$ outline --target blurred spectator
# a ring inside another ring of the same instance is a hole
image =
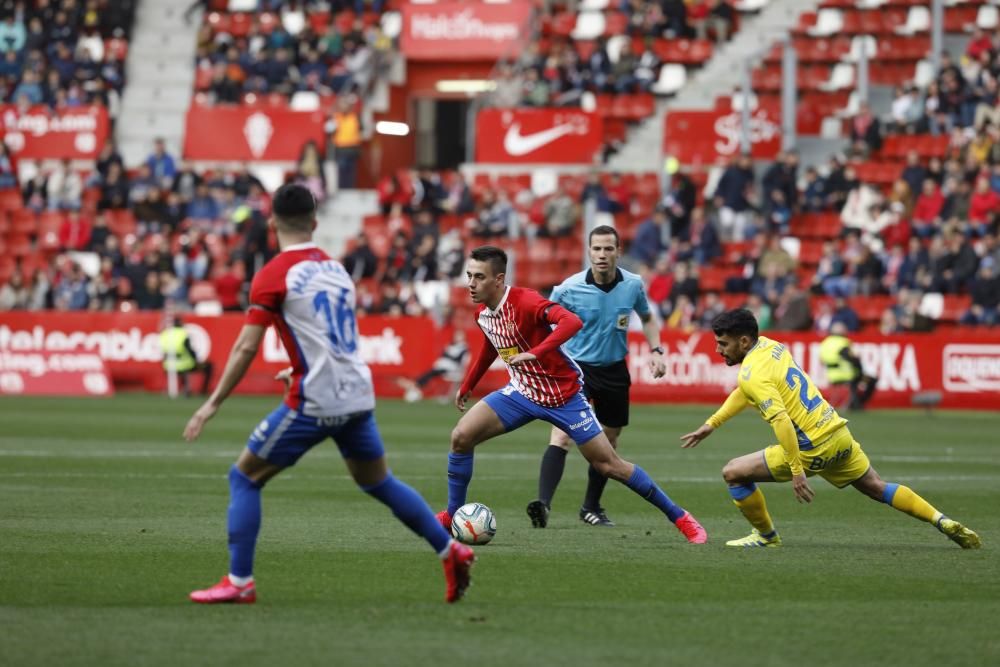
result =
[[[443,203],[443,208],[450,212],[461,215],[469,214],[475,210],[475,203],[472,191],[461,172],[455,174],[450,185],[447,189],[446,197]]]
[[[899,331],[914,332],[927,332],[932,330],[934,326],[934,321],[920,313],[920,305],[923,294],[918,290],[901,290],[897,294],[897,304],[892,307]]]
[[[752,312],[757,320],[759,329],[763,331],[773,328],[773,312],[771,306],[758,294],[750,293],[744,307]]]
[[[925,237],[930,235],[929,233],[917,231],[920,227],[926,229],[940,224],[940,215],[945,203],[944,195],[936,182],[931,179],[925,179],[919,196],[914,207],[912,216],[914,229],[918,236]]]
[[[1000,279],[997,275],[997,269],[991,261],[982,265],[970,289],[971,301],[970,309],[961,317],[961,323],[968,325],[983,325],[992,327],[1000,321]]]
[[[989,226],[993,225],[1000,211],[1000,194],[990,188],[990,181],[984,177],[980,177],[976,183],[975,190],[970,199],[968,218],[977,235],[981,236]]]
[[[130,200],[130,187],[122,167],[118,163],[114,162],[109,165],[107,176],[100,185],[101,196],[98,202],[98,210],[127,208]]]
[[[24,277],[20,269],[16,269],[11,275],[7,282],[0,286],[0,311],[21,310],[27,310],[31,295],[29,287],[24,284]]]
[[[906,165],[901,174],[900,178],[907,183],[910,188],[911,192],[917,192],[922,190],[924,182],[929,176],[928,171],[921,161],[918,153],[914,149],[907,152]]]
[[[725,305],[716,292],[708,292],[703,296],[700,315],[698,319],[699,323],[699,328],[707,330],[711,329],[712,321],[726,310]]]
[[[660,255],[668,248],[670,240],[670,229],[665,212],[661,209],[655,209],[650,217],[638,225],[627,253],[629,257],[648,267],[652,267]]]
[[[234,261],[227,261],[224,267],[216,273],[212,280],[218,300],[224,311],[235,312],[242,310],[243,279]]]
[[[706,217],[703,207],[696,207],[691,210],[689,234],[693,259],[699,265],[707,264],[722,256],[722,246],[715,225]]]
[[[686,262],[678,262],[674,264],[673,275],[673,281],[666,302],[661,304],[661,313],[666,317],[673,314],[681,303],[681,299],[685,299],[687,305],[691,308],[691,313],[684,313],[683,318],[690,319],[693,315],[694,305],[697,301],[699,289],[697,277],[692,275],[691,268]]]
[[[70,311],[87,310],[89,303],[89,294],[88,290],[90,279],[76,262],[66,260],[53,293],[53,305],[57,310]]]
[[[817,268],[812,279],[811,291],[815,294],[823,294],[831,296],[846,296],[853,295],[855,290],[855,277],[846,274],[846,265],[839,253],[833,241],[828,240],[823,242],[821,253]]]
[[[724,241],[741,241],[746,239],[749,225],[751,204],[749,198],[754,182],[754,175],[750,155],[741,155],[731,159],[718,182],[713,196],[718,212],[720,227],[719,231]]]
[[[812,317],[808,298],[794,283],[790,282],[784,287],[774,311],[774,325],[777,330],[786,331],[808,331],[812,324]]]
[[[13,189],[17,189],[19,184],[18,177],[18,169],[16,160],[9,150],[5,142],[0,141],[0,190]]]
[[[437,256],[440,276],[444,279],[454,279],[462,275],[465,259],[464,244],[459,229],[451,229],[440,238],[437,250]]]
[[[297,163],[296,174],[296,180],[307,187],[317,201],[324,201],[326,194],[326,186],[323,172],[322,157],[315,141],[309,140],[303,146]]]
[[[560,185],[557,190],[544,205],[544,224],[538,233],[543,236],[556,237],[568,236],[572,232],[579,218],[579,211],[576,204]]]
[[[90,246],[92,225],[87,218],[81,216],[79,212],[74,210],[67,214],[63,219],[58,232],[59,242],[61,250],[73,250],[80,251],[85,250]]]
[[[70,161],[66,159],[61,162],[60,166],[53,170],[48,176],[46,185],[48,206],[49,210],[78,210],[81,205],[81,197],[83,189],[83,183],[79,173],[71,167]]]
[[[517,214],[506,200],[506,196],[502,193],[498,196],[491,190],[485,190],[481,197],[476,217],[468,219],[467,223],[473,236],[484,237],[506,236],[514,227],[514,218]]]
[[[861,103],[859,112],[850,120],[850,138],[855,154],[865,157],[881,149],[882,143],[882,136],[879,120],[875,117],[867,103]]]
[[[851,262],[851,272],[855,279],[858,293],[865,296],[870,296],[880,291],[883,268],[881,262],[875,255],[869,245],[865,244],[861,248],[860,255]]]
[[[355,239],[353,248],[341,260],[345,268],[355,282],[363,279],[375,277],[378,267],[378,260],[371,248],[365,233],[361,231]]]
[[[805,212],[818,212],[826,210],[827,206],[827,193],[826,189],[827,185],[826,181],[814,167],[808,167],[805,172],[805,187],[802,196],[802,210]]]
[[[698,39],[707,39],[710,32],[714,36],[717,43],[726,42],[731,31],[735,17],[733,7],[725,0],[707,0],[708,12],[705,19],[695,23],[696,35]]]
[[[356,183],[357,169],[357,162],[360,156],[361,134],[361,125],[360,120],[354,108],[354,98],[350,95],[346,95],[337,99],[337,108],[332,117],[328,130],[334,150],[334,157],[337,167],[338,181],[337,185],[338,189],[353,189]]]

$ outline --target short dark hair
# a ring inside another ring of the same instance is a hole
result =
[[[588,238],[588,244],[592,243],[592,240],[595,235],[610,235],[614,236],[616,246],[620,245],[620,238],[616,229],[609,225],[599,225],[590,231]]]
[[[486,245],[478,247],[474,249],[470,252],[469,257],[474,260],[489,263],[495,275],[506,273],[508,260],[506,252],[499,247]]]
[[[726,311],[716,317],[712,323],[712,329],[716,336],[731,335],[736,337],[747,336],[755,340],[759,337],[758,324],[752,312],[744,308],[739,308]]]
[[[272,202],[272,210],[279,227],[285,231],[306,232],[312,231],[312,226],[315,219],[317,206],[315,198],[311,191],[303,185],[293,183],[283,185],[275,192]]]

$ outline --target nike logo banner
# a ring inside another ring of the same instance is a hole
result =
[[[603,120],[598,114],[564,109],[483,109],[477,116],[476,158],[478,162],[493,163],[557,163],[561,164],[590,163],[601,149],[604,141]]]

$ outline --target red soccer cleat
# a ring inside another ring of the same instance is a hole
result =
[[[707,532],[701,525],[689,512],[685,512],[675,523],[676,527],[681,531],[689,543],[696,544],[703,544],[707,542],[708,538]]]
[[[446,580],[446,602],[451,603],[455,602],[462,598],[471,581],[470,570],[475,559],[474,550],[456,541],[452,541],[447,557],[442,561]]]
[[[446,508],[435,515],[439,523],[451,534],[452,516],[448,512]]]
[[[254,604],[256,599],[255,585],[252,581],[244,586],[237,586],[231,583],[227,574],[215,585],[207,589],[192,591],[189,596],[193,602],[204,604],[230,603],[237,604]]]

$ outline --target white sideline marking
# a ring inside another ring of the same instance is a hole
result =
[[[207,479],[221,481],[226,479],[226,473],[138,473],[124,472],[120,473],[82,472],[13,472],[0,475],[0,489],[5,479],[154,479],[158,480],[171,479]],[[1000,475],[920,475],[900,477],[906,481],[932,482],[937,481],[991,481],[1000,480]],[[281,474],[281,479],[291,479],[313,481],[352,481],[351,476],[342,474],[322,475],[288,472]],[[672,476],[664,479],[665,483],[702,483],[724,485],[721,476]],[[523,476],[475,475],[476,481],[514,481],[525,480]],[[417,475],[407,474],[406,480],[440,480],[443,475]]]

